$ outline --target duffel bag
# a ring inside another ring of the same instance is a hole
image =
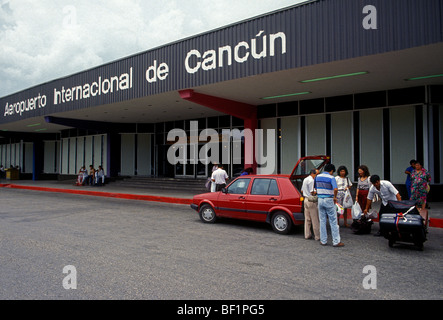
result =
[[[385,212],[394,213],[405,213],[409,211],[409,214],[420,214],[416,207],[416,203],[418,203],[414,200],[408,200],[396,201],[390,200],[392,201],[388,201]],[[411,210],[410,210],[413,206],[415,208]]]

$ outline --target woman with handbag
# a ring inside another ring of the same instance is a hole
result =
[[[364,210],[366,207],[368,193],[371,186],[369,169],[366,165],[362,165],[358,167],[358,181],[355,201],[359,203],[360,207]]]
[[[337,171],[338,175],[338,176],[335,177],[337,184],[338,189],[337,198],[337,203],[341,206],[343,206],[347,190],[349,190],[352,186],[352,184],[348,177],[348,171],[346,167],[344,166],[340,166]],[[344,223],[344,227],[348,227],[347,218],[347,211],[348,207],[345,207],[345,209],[343,213]],[[339,221],[339,217],[337,217],[337,221]],[[352,203],[351,206],[352,208]]]

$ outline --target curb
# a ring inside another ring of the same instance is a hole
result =
[[[85,195],[91,196],[106,197],[123,199],[134,200],[150,201],[157,202],[164,202],[178,204],[186,204],[188,205],[192,203],[192,199],[169,197],[158,196],[148,195],[142,195],[121,193],[109,192],[91,191],[81,190],[63,189],[44,187],[40,187],[26,186],[10,184],[0,184],[0,187],[16,189],[30,190],[37,191],[52,192]]]
[[[92,196],[105,197],[124,199],[131,200],[137,200],[169,203],[189,205],[192,203],[192,199],[148,195],[142,195],[110,192],[92,191],[80,190],[64,189],[44,187],[39,187],[27,186],[11,184],[0,184],[0,187],[18,189],[38,191],[49,192],[53,192],[75,194]],[[433,218],[429,218],[429,227],[443,228],[443,219]]]
[[[442,228],[443,228],[443,219],[429,218],[429,227]]]

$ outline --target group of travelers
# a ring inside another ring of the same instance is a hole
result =
[[[105,174],[102,166],[100,164],[98,168],[99,169],[95,169],[93,165],[89,165],[89,170],[90,171],[86,170],[85,166],[82,166],[78,173],[78,176],[76,184],[78,186],[83,186],[87,185],[92,186],[103,186],[105,182]]]
[[[0,165],[0,179],[4,179],[6,178],[6,174],[7,170],[12,170],[14,169],[18,171],[19,173],[20,171],[20,166],[18,166],[18,165],[14,167],[13,165],[10,165],[9,169],[6,168],[2,165]]]
[[[321,174],[315,169],[311,170],[309,176],[304,179],[301,191],[304,198],[305,228],[304,234],[306,239],[313,238],[326,246],[328,237],[326,225],[328,219],[330,225],[333,247],[343,247],[340,236],[337,209],[337,204],[342,206],[346,193],[353,185],[348,177],[348,169],[344,166],[340,166],[337,171],[337,175],[333,176],[336,167],[332,164],[327,164]],[[367,215],[374,201],[382,200],[378,215],[379,219],[382,214],[389,212],[388,201],[402,201],[400,193],[390,181],[380,179],[379,175],[370,175],[368,166],[360,165],[358,171],[357,186],[355,196],[355,203],[358,203],[364,214]],[[428,171],[424,169],[421,162],[416,160],[411,160],[410,165],[404,173],[407,174],[406,185],[409,200],[414,200],[425,222],[428,222],[428,212],[425,210],[431,177]],[[344,226],[348,228],[346,208],[343,212]],[[379,236],[379,231],[374,235]]]

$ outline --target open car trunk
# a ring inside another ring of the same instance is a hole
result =
[[[310,173],[311,169],[317,169],[322,172],[326,164],[330,162],[330,156],[321,155],[317,156],[309,156],[300,158],[294,168],[290,176],[290,179],[294,185],[300,191],[302,186],[303,181]]]

